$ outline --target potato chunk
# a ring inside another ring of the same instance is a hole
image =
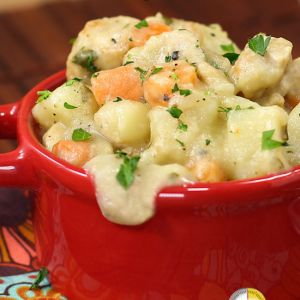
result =
[[[99,107],[91,91],[81,82],[75,80],[72,84],[67,86],[66,83],[54,90],[48,98],[36,104],[32,111],[34,117],[39,124],[43,129],[48,130],[54,123],[61,123],[67,127],[71,127],[75,125],[79,125],[93,120],[94,113],[99,109]],[[65,107],[65,102],[66,104],[76,107],[72,109]]]
[[[287,124],[288,116],[286,112],[281,108],[277,106],[265,107],[256,106],[252,109],[248,108],[231,110],[228,114],[227,133],[227,139],[225,148],[224,165],[229,179],[242,179],[261,176],[274,173],[282,172],[290,168],[290,166],[285,155],[285,147],[282,146],[267,150],[262,150],[263,136],[263,132],[268,131],[275,130],[271,140],[282,142],[286,141],[285,130]]]
[[[242,92],[245,97],[249,99],[254,100],[258,98],[269,88],[275,87],[280,82],[284,75],[285,69],[291,58],[292,43],[282,38],[271,38],[264,57],[250,49],[248,43],[239,57],[229,74],[235,82],[235,92],[237,93]]]
[[[118,17],[98,19],[87,22],[84,28],[79,34],[73,45],[72,50],[68,57],[67,64],[67,78],[70,79],[74,77],[82,78],[85,83],[89,83],[90,78],[93,73],[97,71],[112,69],[121,66],[122,64],[123,57],[130,48],[130,35],[133,28],[140,20],[130,17],[120,16]]]
[[[95,120],[99,132],[104,136],[117,148],[134,145],[134,146],[143,148],[148,145],[150,138],[150,123],[147,115],[150,109],[148,105],[139,102],[128,100],[121,100],[123,101],[115,102],[111,101],[106,103],[95,115]]]

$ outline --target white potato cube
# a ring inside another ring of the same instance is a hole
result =
[[[95,120],[99,132],[105,137],[116,147],[130,146],[145,147],[148,145],[150,138],[150,122],[148,117],[148,113],[150,109],[148,105],[135,101],[127,100],[123,100],[118,102],[110,101],[105,104],[95,115]]]

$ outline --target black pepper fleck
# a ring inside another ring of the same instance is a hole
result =
[[[179,58],[178,53],[179,55],[179,51],[174,51],[172,54],[172,60],[177,60]]]
[[[166,94],[163,95],[163,100],[166,101],[167,101],[171,98]]]

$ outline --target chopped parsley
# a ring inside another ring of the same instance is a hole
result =
[[[92,76],[92,78],[98,78],[96,77],[100,74],[98,73],[94,73]]]
[[[135,25],[136,28],[141,29],[143,27],[148,27],[148,24],[146,20],[144,20]]]
[[[78,107],[71,105],[66,102],[64,102],[64,107],[68,109],[74,109]]]
[[[218,107],[221,109],[217,111],[220,112],[228,113],[232,110],[234,109],[231,107]]]
[[[76,142],[79,141],[85,140],[91,137],[91,134],[90,134],[81,128],[74,130],[72,136],[72,140]]]
[[[130,37],[129,40],[130,41],[132,42],[132,37]]]
[[[183,31],[187,29],[179,29],[179,31]]]
[[[268,150],[283,146],[289,146],[287,142],[283,142],[277,141],[271,139],[275,131],[275,129],[272,130],[266,131],[265,130],[262,134],[262,150]]]
[[[130,187],[134,180],[134,176],[133,174],[137,167],[137,164],[140,158],[141,157],[136,157],[128,158],[126,152],[120,151],[115,151],[116,154],[120,154],[118,155],[123,158],[123,162],[124,162],[120,167],[118,174],[117,173],[116,178],[122,187],[126,190]]]
[[[134,63],[134,61],[128,61],[123,65],[125,66],[129,64]]]
[[[136,67],[135,70],[139,71],[141,74],[146,75],[147,73],[147,71],[140,69],[142,68]]]
[[[130,59],[132,56],[132,54],[128,54],[127,58]]]
[[[205,142],[207,146],[209,145],[211,141],[209,140],[207,138]]]
[[[127,24],[122,28],[127,28],[130,24],[129,22],[128,24]]]
[[[117,43],[117,42],[114,38],[110,39],[115,43]]]
[[[220,45],[222,49],[223,50],[229,52],[235,52],[235,50],[232,42],[230,45]]]
[[[180,95],[184,95],[185,97],[192,94],[192,91],[190,90],[179,90],[180,94]]]
[[[146,79],[142,73],[141,72],[140,77],[143,83]]]
[[[43,91],[39,91],[38,90],[37,95],[41,95],[40,96],[37,100],[36,103],[38,103],[46,99],[50,96],[52,92],[48,91],[50,90],[47,90]]]
[[[77,40],[77,38],[73,38],[69,40],[69,43],[72,44]]]
[[[196,48],[200,47],[198,44],[195,46]]]
[[[211,90],[208,91],[204,93],[205,96],[209,96],[211,94]]]
[[[66,86],[71,86],[75,81],[79,81],[79,82],[83,80],[81,79],[80,79],[76,77],[72,79],[71,79],[66,82]]]
[[[240,54],[234,53],[227,53],[222,56],[230,60],[231,65],[234,65],[237,60],[238,59]]]
[[[48,272],[46,268],[47,267],[43,267],[38,273],[38,274],[35,280],[32,285],[31,285],[29,289],[31,290],[32,289],[37,289],[39,285],[46,277],[47,276]]]
[[[171,56],[167,56],[166,55],[165,60],[166,63],[171,62],[172,58]]]
[[[199,71],[198,70],[198,66],[197,68],[196,63],[191,63],[190,65],[194,67],[195,67],[195,72]]]
[[[152,71],[152,75],[154,75],[160,72],[160,70],[161,72],[163,68],[161,67],[159,68],[155,68],[153,72]]]
[[[119,97],[117,97],[117,99],[112,102],[119,102],[123,100]]]
[[[172,93],[176,93],[175,92],[179,91],[179,88],[177,83],[175,83],[173,90],[172,88]]]
[[[241,108],[240,105],[237,105],[235,109],[234,109],[231,107],[218,107],[221,109],[217,111],[219,112],[223,112],[227,113],[232,110],[237,110],[235,111],[250,109],[254,109],[254,107],[252,106],[250,106],[246,108]]]
[[[92,61],[96,59],[93,59],[93,53],[92,51],[89,55],[89,57],[87,59],[87,71],[90,72],[94,72],[92,73],[96,72],[96,66],[92,63],[94,62]]]
[[[177,139],[174,139],[183,147],[184,147],[184,143]]]
[[[172,107],[166,110],[173,116],[171,117],[178,118],[179,118],[182,113],[182,109],[181,111],[180,109],[176,107]]]
[[[187,131],[188,125],[184,124],[185,123],[180,123],[177,128],[178,129],[182,130],[183,131]]]
[[[174,74],[172,74],[173,79],[176,80],[178,79],[178,75]]]
[[[248,40],[248,42],[249,48],[258,54],[262,56],[264,56],[269,43],[271,38],[271,36],[268,36],[265,41],[263,35],[259,34],[261,35],[258,35],[253,38]]]

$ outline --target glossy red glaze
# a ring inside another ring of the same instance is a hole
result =
[[[142,300],[213,300],[228,300],[232,293],[243,287],[250,287],[261,291],[268,300],[285,299],[300,299],[300,168],[287,173],[250,180],[210,184],[197,184],[186,186],[166,188],[159,193],[156,200],[156,214],[151,220],[139,226],[122,226],[111,223],[103,217],[97,204],[92,183],[84,171],[61,160],[45,150],[35,136],[31,110],[37,98],[36,91],[48,89],[52,90],[65,81],[65,73],[62,71],[45,80],[26,95],[19,103],[0,108],[3,113],[0,126],[5,126],[12,138],[16,129],[19,146],[14,152],[0,155],[0,186],[29,188],[33,193],[32,204],[37,252],[40,263],[49,270],[51,284],[69,299]],[[1,138],[7,137],[3,132]]]

